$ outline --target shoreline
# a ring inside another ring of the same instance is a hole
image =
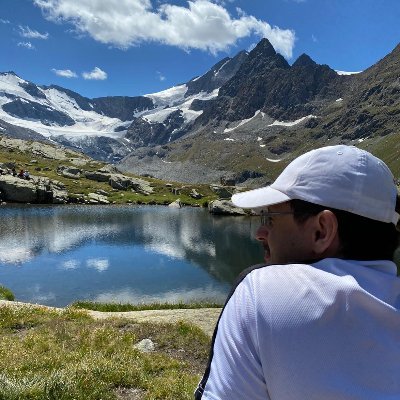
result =
[[[78,308],[75,310],[84,312],[94,319],[101,320],[114,318],[129,319],[138,323],[177,323],[183,321],[194,325],[198,327],[209,336],[211,337],[221,312],[222,308],[204,308],[182,309],[145,310],[137,311],[115,312],[104,312]],[[64,311],[68,307],[64,308],[54,307],[32,303],[27,303],[16,301],[0,300],[0,307],[32,308],[37,309],[60,312]]]

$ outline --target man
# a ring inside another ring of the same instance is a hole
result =
[[[314,150],[294,159],[271,186],[233,195],[232,200],[236,206],[260,210],[262,223],[257,233],[257,238],[265,248],[265,265],[250,268],[240,278],[227,300],[214,334],[209,366],[195,393],[196,399],[261,400],[389,400],[400,399],[400,280],[396,275],[396,265],[391,261],[398,242],[397,223],[400,215],[396,212],[397,189],[391,172],[383,162],[369,153],[355,147],[339,145]]]

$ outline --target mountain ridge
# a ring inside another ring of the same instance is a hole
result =
[[[215,182],[230,176],[238,182],[246,184],[269,182],[294,156],[317,146],[338,143],[354,144],[367,147],[373,151],[390,153],[389,158],[397,151],[397,127],[400,122],[400,44],[384,58],[360,74],[354,75],[340,75],[327,65],[317,64],[308,54],[302,54],[290,65],[273,47],[267,39],[263,39],[249,52],[242,51],[232,58],[227,57],[219,61],[204,74],[185,83],[160,92],[141,96],[112,96],[89,99],[77,93],[55,85],[39,86],[24,80],[14,73],[0,73],[0,121],[21,135],[35,132],[44,139],[55,141],[105,161],[117,163],[121,169],[135,173],[149,173],[160,178],[194,182]],[[386,142],[392,144],[392,149],[387,149]],[[400,167],[393,161],[397,172]]]

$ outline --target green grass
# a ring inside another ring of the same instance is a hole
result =
[[[188,309],[211,308],[219,308],[223,306],[217,303],[211,302],[197,302],[185,303],[181,302],[177,303],[162,303],[140,304],[136,305],[132,304],[110,303],[102,303],[86,301],[77,301],[72,304],[71,307],[79,309],[83,309],[106,312],[119,312],[132,311],[153,310],[176,309]]]
[[[15,297],[11,290],[1,285],[0,286],[0,300],[4,300],[13,301],[15,300]]]
[[[151,400],[183,400],[192,398],[194,389],[205,367],[210,339],[198,328],[182,322],[175,324],[154,324],[144,323],[138,324],[128,320],[119,319],[103,321],[95,321],[81,311],[69,308],[63,311],[53,311],[42,308],[1,306],[0,314],[0,399],[15,400],[40,400],[44,399],[65,400],[81,400],[118,399],[120,394],[136,390],[139,395],[136,399]],[[144,338],[150,338],[156,345],[156,352],[142,353],[134,345]]]

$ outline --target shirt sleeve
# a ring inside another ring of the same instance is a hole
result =
[[[218,328],[213,350],[214,350],[210,368],[210,372],[202,399],[217,400],[221,399],[238,400],[248,399],[257,400],[270,400],[259,356],[257,324],[254,304],[255,300],[250,279],[248,275],[238,286],[226,305],[219,321]]]

